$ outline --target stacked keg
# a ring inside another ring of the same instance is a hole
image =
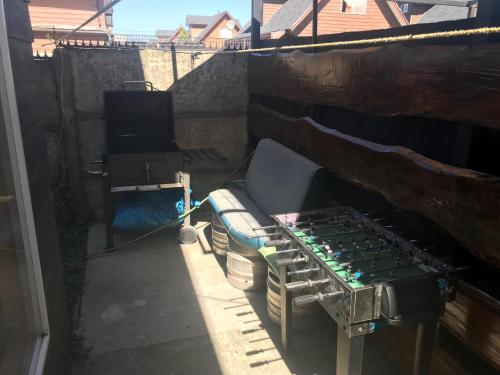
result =
[[[281,323],[281,300],[279,278],[270,267],[267,274],[267,290],[266,294],[267,304],[267,311],[270,318],[275,324],[280,325]],[[316,323],[322,307],[317,303],[316,303],[299,306],[292,304],[293,328],[301,329],[310,327]]]
[[[229,236],[228,237],[227,268],[227,278],[229,283],[236,288],[244,290],[261,290],[265,288],[265,282],[267,274],[267,264],[259,252],[258,252],[253,249],[249,249],[241,245]]]
[[[228,235],[224,225],[219,217],[216,213],[212,211],[212,219],[211,223],[212,231],[212,243],[213,251],[218,255],[222,256],[226,256],[228,244]]]
[[[212,229],[212,247],[215,254],[222,256],[227,256],[227,278],[229,283],[236,288],[244,290],[261,290],[265,288],[265,281],[267,274],[267,264],[260,254],[253,249],[249,249],[239,244],[229,236],[223,223],[218,215],[212,211],[212,219],[211,223]]]

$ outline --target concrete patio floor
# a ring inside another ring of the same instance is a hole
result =
[[[280,352],[279,329],[267,318],[265,292],[244,292],[229,285],[225,276],[225,259],[203,251],[200,244],[179,245],[176,231],[163,231],[108,255],[90,260],[87,267],[85,291],[82,302],[82,314],[79,328],[85,338],[84,345],[89,351],[88,358],[73,363],[73,373],[77,375],[176,374],[312,374],[335,374],[335,325],[326,317],[318,317],[319,324],[306,332],[296,333],[293,350],[286,354]],[[368,350],[365,374],[389,374],[393,372],[386,368],[381,369],[377,355]],[[95,226],[90,234],[89,251],[95,250],[101,230]]]

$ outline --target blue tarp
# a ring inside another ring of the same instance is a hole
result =
[[[125,194],[116,205],[115,210],[115,217],[113,223],[113,227],[119,230],[126,231],[147,231],[161,226],[170,225],[174,227],[182,223],[177,219],[184,211],[183,189],[165,189],[165,190],[146,192],[134,192]],[[194,206],[198,203],[192,200],[191,205]]]

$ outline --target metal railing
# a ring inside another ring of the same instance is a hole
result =
[[[127,34],[114,34],[110,36],[109,44],[113,45],[134,46],[141,48],[148,48],[169,49],[173,47],[180,49],[197,50],[201,49],[206,50],[221,50],[225,49],[225,43],[227,39],[219,38],[207,38],[203,39],[194,37],[188,37],[171,40],[167,37],[149,35]]]
[[[206,39],[188,37],[179,39],[173,41],[166,37],[150,35],[132,34],[110,34],[107,40],[82,40],[78,39],[66,40],[59,40],[53,47],[96,48],[149,48],[166,50],[174,48],[178,50],[198,51],[203,50],[212,51],[249,49],[251,45],[249,37],[228,39],[220,38],[204,38]],[[51,56],[46,56],[47,52],[42,52],[34,51],[34,57],[40,59]]]

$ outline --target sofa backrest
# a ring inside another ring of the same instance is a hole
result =
[[[325,171],[320,166],[301,155],[270,139],[264,139],[259,142],[247,172],[245,181],[247,193],[250,197],[264,213],[268,215],[289,212],[297,212],[316,207],[320,189],[323,185]]]

